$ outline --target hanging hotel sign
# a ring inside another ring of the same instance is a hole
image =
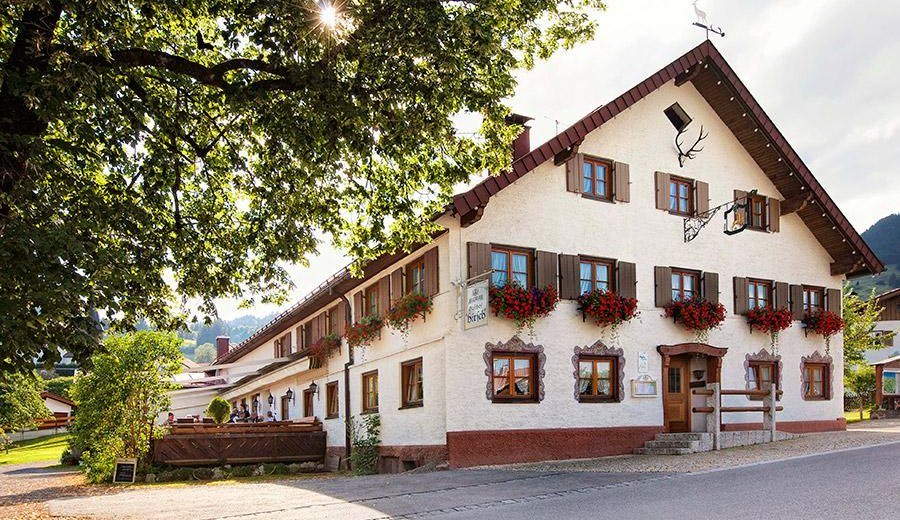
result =
[[[487,279],[467,285],[466,290],[466,300],[465,329],[469,329],[487,324],[488,316],[489,294],[489,282]]]

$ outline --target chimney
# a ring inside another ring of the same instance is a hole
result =
[[[522,132],[514,139],[512,144],[513,152],[513,163],[531,151],[530,140],[530,127],[525,124],[534,118],[512,113],[505,118],[507,124],[514,125],[521,125],[523,128]]]
[[[216,344],[217,358],[221,358],[225,356],[229,352],[230,348],[230,336],[218,336],[216,339]]]

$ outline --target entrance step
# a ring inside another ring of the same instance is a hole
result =
[[[634,450],[634,454],[641,455],[685,455],[694,453],[694,450],[690,448],[674,448],[652,447],[645,447],[643,448],[637,448]]]
[[[645,443],[645,448],[685,448],[697,451],[700,447],[700,441],[696,440],[652,440]]]
[[[654,440],[647,441],[644,447],[635,449],[634,454],[671,455],[681,455],[698,452],[709,451],[712,449],[712,438],[711,434],[700,432],[686,432],[682,433],[669,433],[657,434]]]

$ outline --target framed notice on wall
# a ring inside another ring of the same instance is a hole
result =
[[[489,293],[489,284],[488,280],[482,280],[471,284],[466,287],[466,296],[465,329],[469,329],[487,324],[488,317]]]
[[[643,376],[639,378],[631,380],[631,389],[632,397],[654,397],[658,395],[658,390],[657,381],[648,376]]]
[[[116,459],[113,479],[113,483],[135,483],[136,467],[137,463],[136,459]]]

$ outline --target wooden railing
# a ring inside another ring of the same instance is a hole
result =
[[[768,385],[768,389],[754,390],[728,389],[721,389],[719,383],[711,383],[702,389],[693,389],[692,394],[706,396],[706,406],[692,407],[692,412],[707,414],[707,433],[713,433],[713,445],[716,450],[720,449],[721,413],[737,413],[748,412],[763,413],[763,424],[764,430],[770,433],[769,440],[773,442],[776,438],[776,412],[783,411],[783,406],[777,405],[777,398],[781,396],[783,392],[776,389],[774,385]],[[733,395],[762,398],[762,406],[722,406],[722,396]]]

